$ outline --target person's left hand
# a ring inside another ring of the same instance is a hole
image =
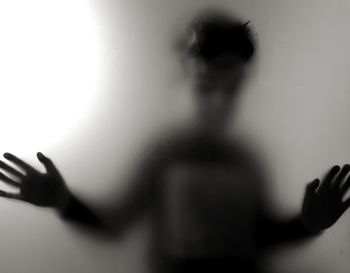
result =
[[[332,167],[323,180],[316,179],[307,185],[302,208],[301,222],[306,229],[312,232],[317,232],[331,227],[342,215],[350,206],[350,198],[343,200],[350,187],[350,177],[347,177],[350,171],[350,165],[345,165],[341,168],[337,166]]]

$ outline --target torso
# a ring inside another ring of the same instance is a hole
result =
[[[170,159],[162,174],[159,190],[161,198],[159,203],[162,208],[159,231],[163,250],[167,255],[178,258],[229,257],[249,258],[254,252],[254,219],[257,200],[256,193],[256,182],[254,168],[250,166],[250,161],[239,151],[223,142],[219,142],[215,140],[200,138],[178,143],[178,147],[174,146],[174,153],[170,155]]]

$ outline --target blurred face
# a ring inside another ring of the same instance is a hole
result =
[[[233,99],[237,92],[244,78],[245,70],[245,63],[237,57],[230,55],[222,55],[210,61],[205,62],[199,59],[193,58],[191,61],[191,70],[195,92],[197,107],[197,116],[199,124],[201,127],[214,133],[220,133],[227,125],[231,112]]]

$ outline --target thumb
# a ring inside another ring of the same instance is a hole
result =
[[[51,159],[50,159],[40,152],[39,153],[38,151],[37,156],[39,160],[44,166],[46,170],[48,173],[57,172],[57,170]]]
[[[320,180],[319,179],[315,179],[306,186],[306,194],[314,194],[320,183]]]

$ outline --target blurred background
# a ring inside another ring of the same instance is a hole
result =
[[[14,153],[41,169],[34,153],[41,151],[53,159],[73,191],[99,208],[109,205],[124,189],[126,178],[147,144],[164,131],[187,122],[193,114],[193,105],[189,81],[175,48],[176,40],[189,21],[201,10],[219,7],[244,20],[249,20],[258,46],[257,55],[244,91],[236,103],[236,110],[232,120],[232,133],[245,139],[262,160],[269,177],[269,205],[279,216],[287,218],[299,212],[306,183],[324,174],[331,165],[350,163],[350,78],[348,74],[350,70],[350,1],[302,0],[176,0],[123,1],[119,0],[60,0],[0,1],[0,79],[1,106],[0,111],[0,151]],[[17,202],[0,199],[0,269],[1,273],[68,272],[147,272],[147,258],[145,252],[149,237],[147,220],[129,231],[128,236],[113,242],[106,242],[61,220],[55,212]],[[282,247],[266,255],[267,266],[271,272],[327,272],[348,273],[350,249],[350,218],[348,213],[321,237],[311,242]]]

